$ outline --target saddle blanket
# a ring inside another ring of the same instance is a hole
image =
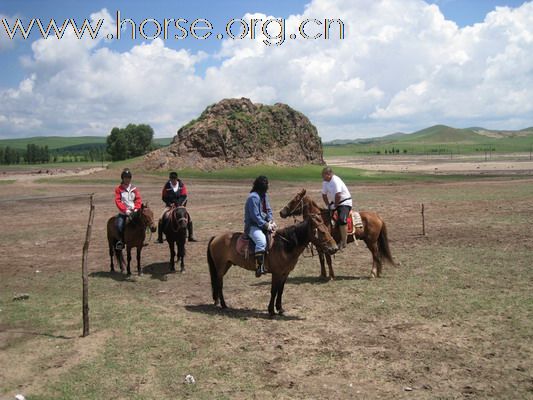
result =
[[[238,237],[236,244],[236,250],[238,254],[242,256],[246,259],[248,259],[250,255],[255,253],[255,243],[251,240],[247,234],[243,233]],[[274,236],[272,233],[267,236],[268,251],[272,248],[274,241]]]

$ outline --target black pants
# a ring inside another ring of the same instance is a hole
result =
[[[351,206],[341,205],[336,208],[338,215],[338,222],[337,220],[338,225],[346,225],[347,223],[347,219],[352,208]]]
[[[119,234],[121,238],[123,238],[124,228],[126,223],[127,215],[122,214],[118,214],[116,220],[116,226]]]

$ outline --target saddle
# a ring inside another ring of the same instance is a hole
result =
[[[350,235],[355,235],[355,228],[363,229],[363,225],[361,217],[359,213],[355,211],[352,210],[351,209],[347,219],[347,234]],[[335,211],[332,216],[332,224],[334,227],[338,220],[338,215],[337,211]]]
[[[242,233],[238,238],[236,244],[236,252],[240,255],[247,259],[248,259],[252,253],[252,256],[255,252],[255,243],[249,237],[246,233]],[[273,246],[274,240],[274,233],[270,232],[267,235],[267,254]]]

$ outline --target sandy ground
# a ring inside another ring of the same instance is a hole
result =
[[[521,157],[509,157],[501,156],[501,159],[487,159],[486,162],[484,158],[472,159],[472,157],[451,157],[425,156],[412,157],[397,155],[399,156],[381,157],[376,156],[368,157],[332,157],[327,159],[328,165],[337,166],[359,168],[372,171],[439,174],[466,174],[471,175],[480,174],[522,174],[533,175],[533,161],[530,160],[528,154]]]

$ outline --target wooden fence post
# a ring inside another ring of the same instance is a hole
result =
[[[83,337],[89,336],[89,316],[88,293],[88,267],[87,263],[88,259],[88,250],[90,242],[95,207],[93,201],[94,193],[90,195],[90,210],[88,224],[87,226],[85,242],[83,247],[82,266],[83,292],[82,308],[83,316]]]

